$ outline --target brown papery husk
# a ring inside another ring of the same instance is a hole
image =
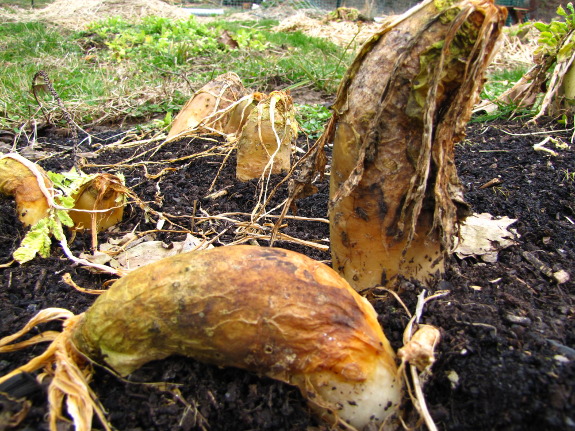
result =
[[[26,226],[33,226],[39,221],[47,216],[50,208],[50,203],[39,185],[37,173],[43,182],[44,188],[52,193],[52,183],[47,176],[45,172],[41,167],[30,162],[34,166],[35,172],[31,170],[20,161],[8,154],[0,158],[0,192],[9,196],[14,196],[16,204],[16,208],[19,220]]]
[[[399,275],[427,282],[444,270],[444,257],[451,249],[459,218],[463,217],[467,210],[454,162],[454,144],[463,138],[465,127],[483,82],[483,74],[491,59],[506,18],[506,9],[496,6],[489,0],[465,0],[458,2],[425,1],[401,16],[388,18],[380,31],[365,44],[349,69],[339,88],[333,115],[322,139],[334,145],[331,174],[330,229],[333,265],[357,291],[388,283]]]
[[[246,96],[247,92],[238,75],[233,72],[229,72],[215,78],[206,84],[191,97],[178,114],[174,120],[168,134],[167,140],[171,140],[183,137],[193,133],[218,131],[223,133],[229,119],[229,115],[228,108],[236,102]]]
[[[97,174],[95,177],[83,184],[73,196],[75,200],[74,208],[68,212],[74,223],[74,229],[79,230],[91,230],[95,232],[99,232],[105,230],[118,223],[122,220],[124,208],[126,200],[125,196],[127,191],[120,178],[112,174]]]
[[[257,178],[269,173],[276,174],[288,172],[291,166],[291,159],[292,145],[297,137],[298,127],[295,117],[295,110],[291,96],[285,91],[274,91],[266,98],[260,101],[256,108],[252,110],[239,136],[237,147],[237,156],[236,177],[241,181],[246,181]]]

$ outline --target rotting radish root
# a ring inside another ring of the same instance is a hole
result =
[[[30,226],[35,225],[38,221],[47,216],[50,206],[50,202],[46,194],[49,193],[52,197],[52,184],[43,170],[39,166],[16,154],[11,153],[0,156],[0,192],[7,195],[14,196],[16,203],[16,208],[19,219],[26,226]]]
[[[403,391],[394,353],[379,324],[373,307],[350,287],[346,281],[330,268],[301,254],[286,250],[242,245],[221,247],[173,256],[140,268],[115,282],[86,312],[76,316],[63,314],[65,310],[52,309],[44,310],[20,332],[0,340],[0,352],[16,350],[9,344],[36,324],[55,318],[68,319],[63,332],[58,335],[44,354],[0,379],[1,383],[19,372],[31,372],[42,368],[53,377],[50,387],[51,430],[56,430],[56,418],[60,417],[63,398],[67,398],[68,409],[79,431],[89,430],[94,410],[105,423],[101,409],[89,387],[89,363],[81,360],[82,356],[111,368],[124,377],[150,361],[162,359],[174,354],[180,354],[211,364],[241,368],[297,386],[322,418],[333,423],[344,422],[348,427],[361,429],[367,425],[398,425],[395,418]],[[37,317],[44,312],[48,318]]]

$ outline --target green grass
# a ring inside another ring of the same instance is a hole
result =
[[[79,84],[77,73],[79,58],[82,53],[78,45],[64,35],[44,24],[34,23],[7,23],[0,25],[0,72],[3,77],[0,83],[0,125],[5,127],[22,122],[30,118],[30,113],[36,109],[36,104],[30,90],[34,74],[40,69],[45,70],[55,78],[55,86],[63,97],[71,96],[69,89]],[[86,81],[85,86],[93,86]]]
[[[510,70],[503,70],[488,76],[481,94],[482,99],[495,101],[498,97],[513,86],[526,72],[526,68],[520,67]],[[533,116],[534,108],[519,108],[514,105],[508,105],[502,104],[497,111],[490,113],[483,113],[477,114],[472,117],[471,122],[488,122],[501,119],[520,118]]]
[[[523,67],[519,67],[512,70],[506,70],[498,72],[488,77],[488,80],[485,85],[482,94],[482,98],[493,100],[515,84],[527,71],[527,69]]]
[[[0,82],[0,129],[19,129],[29,120],[43,117],[31,92],[32,78],[38,70],[46,70],[56,90],[78,124],[88,126],[92,124],[142,123],[154,118],[163,118],[169,113],[176,114],[197,88],[216,76],[229,71],[236,72],[248,88],[264,92],[301,85],[333,95],[353,57],[353,53],[326,40],[308,36],[300,32],[287,33],[272,31],[278,21],[270,20],[235,22],[219,20],[209,24],[200,23],[194,19],[174,21],[165,18],[149,17],[136,24],[117,18],[111,18],[92,24],[85,32],[71,32],[62,28],[38,23],[0,23],[0,70],[3,78]],[[482,96],[493,100],[521,77],[526,70],[518,69],[489,76]],[[317,136],[329,115],[321,106],[300,107],[300,120],[309,136]],[[64,123],[58,106],[49,94],[42,97],[42,104],[50,114],[50,121]],[[518,114],[513,107],[504,107],[489,116],[476,116],[473,121],[486,121]],[[239,43],[239,49],[233,49],[217,41],[223,32],[227,32]]]
[[[3,78],[0,82],[0,129],[16,129],[32,118],[39,118],[38,106],[31,93],[32,78],[38,70],[46,70],[56,90],[78,124],[111,123],[122,121],[146,121],[154,116],[162,118],[169,112],[176,113],[196,89],[219,74],[231,71],[237,72],[244,84],[254,90],[266,92],[304,83],[318,90],[334,93],[352,57],[352,53],[329,42],[299,33],[280,33],[270,30],[278,22],[271,20],[256,22],[233,22],[217,21],[208,25],[200,23],[194,19],[178,21],[161,18],[146,18],[136,25],[115,17],[91,25],[85,32],[72,32],[52,26],[36,23],[17,24],[13,23],[0,24],[0,68]],[[42,104],[52,113],[51,121],[62,121],[56,102],[46,95]],[[217,41],[225,30],[239,43],[239,49],[232,49]]]
[[[320,105],[296,105],[296,118],[299,124],[302,129],[310,139],[316,139],[321,135],[327,122],[331,116],[331,112],[327,107]]]

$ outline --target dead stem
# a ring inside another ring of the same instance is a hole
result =
[[[107,290],[103,289],[89,289],[83,288],[74,282],[69,273],[65,273],[62,277],[62,281],[66,284],[83,293],[92,294],[98,295],[103,293]]]

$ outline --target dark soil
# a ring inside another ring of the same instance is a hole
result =
[[[534,145],[549,135],[570,142],[570,132],[540,133],[542,129],[513,122],[504,124],[471,124],[466,142],[457,146],[458,169],[466,190],[466,197],[475,212],[517,218],[518,244],[500,251],[497,263],[486,263],[474,258],[451,260],[447,274],[431,290],[449,290],[449,295],[428,303],[422,320],[440,327],[443,337],[437,353],[437,359],[425,390],[430,411],[440,430],[575,430],[575,333],[574,329],[575,223],[575,148],[557,149],[550,141],[546,146],[558,152],[557,156],[532,150]],[[303,430],[323,427],[309,411],[298,389],[239,370],[215,368],[180,356],[148,364],[123,381],[104,369],[97,368],[91,385],[105,407],[111,424],[118,430]],[[157,179],[148,178],[169,164],[141,166],[140,161],[176,159],[216,145],[210,140],[190,139],[160,147],[155,152],[143,153],[159,143],[99,152],[88,163],[111,165],[131,158],[130,165],[119,167],[134,192],[153,209],[167,215],[164,231],[154,234],[166,243],[182,240],[187,229],[210,238],[220,235],[213,245],[222,245],[245,239],[236,231],[237,223],[224,219],[200,223],[191,217],[195,206],[197,216],[235,213],[228,218],[247,221],[257,199],[257,182],[239,183],[234,178],[235,161],[231,155],[218,176],[213,191],[226,190],[226,195],[215,199],[205,198],[225,156],[221,155],[171,163],[176,169]],[[61,281],[66,272],[83,288],[99,288],[113,276],[95,274],[70,262],[55,244],[51,257],[0,269],[0,337],[10,335],[22,327],[36,312],[47,307],[60,307],[79,313],[87,309],[96,297],[78,291]],[[11,429],[47,430],[45,388],[28,383],[15,385],[31,402],[27,416],[18,422],[14,415],[23,408],[23,402],[0,397],[0,429],[9,429],[8,420],[19,423]],[[401,337],[408,318],[393,296],[376,290],[368,295],[379,314],[383,328],[395,348],[401,347]],[[73,164],[69,140],[59,137],[48,129],[32,148],[45,156],[39,162],[46,170],[67,171]],[[9,262],[25,231],[17,220],[12,199],[4,198],[0,200],[0,264]],[[138,205],[131,205],[119,227],[99,236],[100,243],[133,230],[140,232],[156,230],[157,215],[147,216]],[[288,219],[281,231],[289,236],[328,245],[329,228],[325,222]],[[298,216],[325,219],[328,193],[327,180],[317,184],[319,193],[298,202]],[[0,376],[42,352],[43,345],[0,356]],[[117,133],[101,133],[80,147],[80,152],[93,152],[118,139]],[[274,244],[329,262],[329,252],[285,241]],[[422,287],[405,280],[401,286],[400,297],[412,311]],[[90,235],[78,234],[70,247],[76,255],[90,250]],[[267,207],[272,209],[286,198],[287,186],[282,186]],[[563,270],[571,275],[571,280],[559,285],[551,273]],[[17,150],[32,158],[29,146],[21,142]],[[495,177],[502,181],[495,187],[479,188]],[[260,234],[269,234],[271,227],[261,222]],[[165,387],[149,382],[168,382],[174,385]],[[545,265],[534,264],[533,255]],[[116,172],[111,166],[100,170]]]

